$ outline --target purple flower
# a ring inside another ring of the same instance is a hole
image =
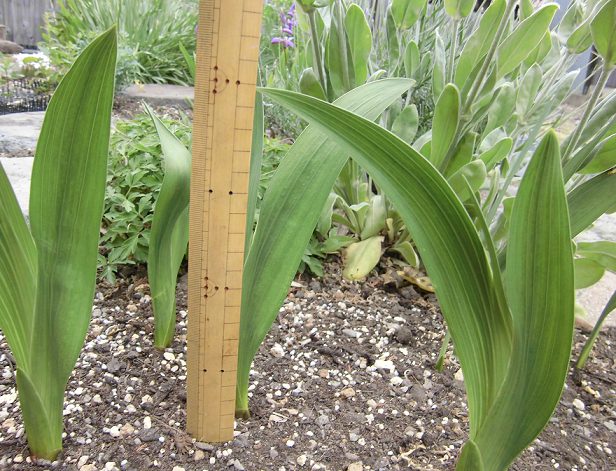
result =
[[[282,34],[278,37],[272,38],[271,43],[274,44],[278,44],[286,48],[295,48],[294,37],[294,28],[298,24],[295,17],[295,3],[293,3],[288,11],[280,13],[281,31]]]

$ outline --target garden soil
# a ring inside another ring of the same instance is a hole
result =
[[[186,416],[186,289],[181,282],[178,292],[180,308],[176,341],[165,353],[154,350],[150,298],[144,274],[137,273],[114,286],[98,285],[91,327],[82,353],[68,386],[64,413],[66,430],[65,448],[57,462],[34,462],[29,456],[15,388],[14,363],[3,337],[0,346],[0,468],[17,470],[64,469],[85,471],[102,470],[375,470],[451,470],[468,432],[468,419],[461,373],[450,347],[443,372],[436,372],[435,365],[444,335],[443,322],[432,294],[417,292],[412,286],[394,287],[381,274],[359,284],[341,280],[339,264],[328,264],[326,277],[320,280],[299,277],[294,284],[274,326],[256,358],[252,375],[251,419],[237,422],[235,439],[229,443],[212,445],[193,441],[184,431]],[[615,366],[616,332],[612,329],[602,333],[586,369],[579,374],[570,374],[557,412],[541,435],[510,469],[517,470],[616,470]],[[586,333],[575,331],[575,357],[585,341]]]

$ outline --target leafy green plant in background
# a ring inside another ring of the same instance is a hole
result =
[[[48,108],[37,147],[33,170],[30,199],[30,228],[28,228],[4,171],[0,165],[0,300],[0,324],[17,363],[17,387],[30,450],[35,457],[53,460],[62,449],[64,390],[83,344],[90,318],[96,278],[96,259],[105,185],[116,53],[116,30],[111,28],[86,48],[62,81],[55,93]]]
[[[147,261],[150,242],[150,233],[153,217],[153,209],[158,196],[163,179],[163,156],[159,137],[150,115],[140,114],[131,119],[117,121],[112,130],[104,214],[103,218],[100,243],[99,268],[101,277],[113,283],[119,270],[129,265],[142,264]],[[191,129],[189,119],[183,115],[178,119],[163,118],[163,124],[188,147],[191,141]]]
[[[98,34],[115,24],[118,24],[119,48],[117,75],[117,86],[124,86],[136,83],[162,83],[191,84],[192,78],[180,45],[190,53],[194,52],[196,44],[195,29],[197,22],[197,0],[155,0],[146,2],[139,0],[58,0],[56,9],[48,16],[42,42],[40,46],[49,57],[53,66],[62,74],[70,65],[74,57]]]

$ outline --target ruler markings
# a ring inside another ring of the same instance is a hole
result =
[[[195,127],[193,149],[193,176],[191,190],[191,226],[189,279],[188,386],[187,428],[197,439],[211,441],[231,440],[233,435],[235,396],[243,256],[248,180],[258,45],[262,4],[260,0],[229,1],[201,0],[195,110]]]

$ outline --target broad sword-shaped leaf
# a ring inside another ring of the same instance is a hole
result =
[[[164,177],[160,192],[155,206],[150,238],[148,262],[148,274],[155,320],[155,346],[160,349],[170,346],[173,340],[176,322],[176,289],[178,272],[185,255],[188,242],[189,214],[188,216],[191,168],[191,153],[173,134],[153,112],[150,108],[145,106],[154,123],[160,140],[164,158]]]

